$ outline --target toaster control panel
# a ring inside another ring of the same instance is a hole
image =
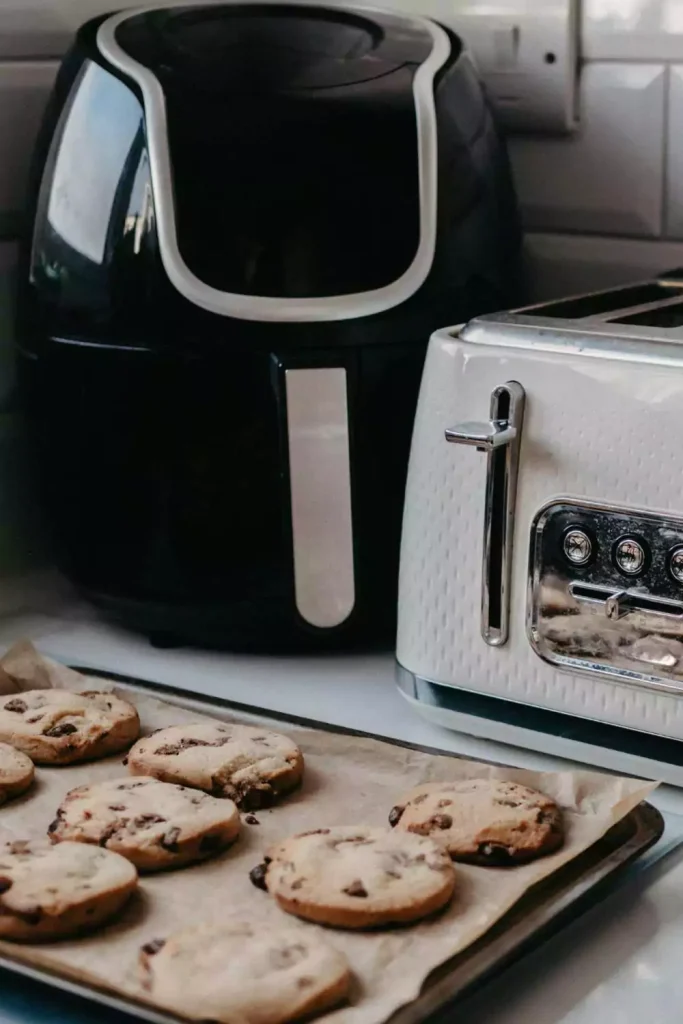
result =
[[[545,660],[569,671],[611,676],[627,683],[683,693],[683,517],[567,499],[544,506],[534,519],[531,533],[527,620],[528,634],[534,650]]]

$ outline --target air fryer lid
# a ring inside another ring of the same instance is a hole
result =
[[[419,137],[417,111],[420,101],[433,109],[433,76],[451,51],[446,33],[428,21],[395,15],[282,5],[223,5],[160,9],[114,17],[108,44],[100,31],[100,50],[142,86],[162,256],[177,248],[178,261],[163,260],[176,286],[179,265],[200,285],[189,297],[215,311],[255,319],[287,319],[287,303],[266,301],[367,297],[394,290],[379,308],[388,308],[408,296],[395,284],[413,273],[409,293],[417,289],[432,265],[434,224],[435,210],[425,203],[425,157],[435,158],[435,123],[430,123],[432,149]],[[298,315],[303,303],[295,301],[292,319],[328,319],[365,312]],[[168,162],[166,187],[158,168]],[[230,297],[251,297],[251,302],[232,303]],[[422,87],[415,76],[422,69]]]

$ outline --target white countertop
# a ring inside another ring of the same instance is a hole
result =
[[[300,716],[479,757],[535,768],[552,769],[567,765],[567,761],[450,732],[423,721],[398,694],[393,682],[393,662],[390,656],[283,658],[247,657],[181,650],[155,650],[144,640],[87,619],[78,611],[29,615],[0,621],[0,648],[28,635],[43,652],[56,658]],[[457,1009],[458,1018],[471,1024],[592,1024],[604,1017],[612,1024],[679,1024],[683,1016],[683,844],[608,898]],[[17,989],[0,995],[0,1024],[41,1024],[48,1019],[65,1024],[82,1024],[78,1008],[53,997],[48,1008],[29,992]],[[683,791],[662,786],[651,799],[667,817],[667,836],[683,835]]]

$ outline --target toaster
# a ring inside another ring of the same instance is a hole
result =
[[[429,719],[463,731],[683,784],[683,446],[679,435],[683,408],[683,269],[638,284],[474,319],[464,326],[437,331],[430,339],[412,441],[402,533],[397,642],[398,683],[402,693]]]

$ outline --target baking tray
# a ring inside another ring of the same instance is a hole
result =
[[[394,1012],[386,1024],[415,1024],[426,1021],[460,998],[470,994],[488,978],[504,969],[596,903],[608,890],[622,871],[657,842],[664,832],[664,820],[656,808],[644,801],[582,854],[531,889],[480,939],[433,971],[426,980],[418,998]],[[81,665],[71,666],[86,675],[111,680],[122,688],[155,696],[186,708],[206,712],[212,709],[245,714],[322,731],[361,736],[435,755],[458,757],[449,751],[419,745],[266,710],[252,705],[191,693],[183,690]],[[4,950],[0,955],[0,968],[113,1010],[131,1020],[143,1020],[156,1024],[187,1024],[186,1020],[129,997],[116,994],[95,984],[75,980],[52,968],[28,965]]]

